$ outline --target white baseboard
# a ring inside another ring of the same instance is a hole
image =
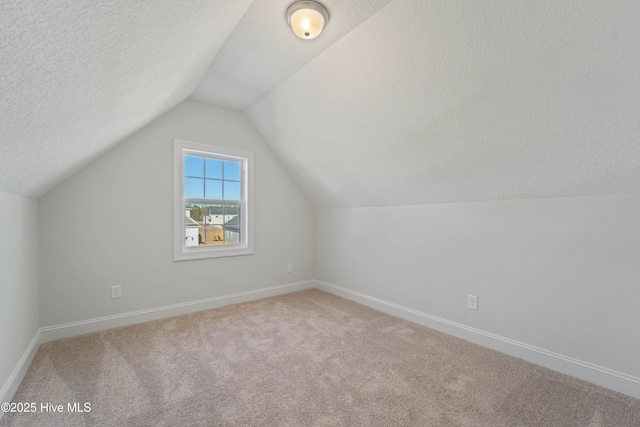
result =
[[[268,297],[315,287],[315,281],[308,280],[289,284],[275,286],[227,295],[182,303],[149,309],[74,322],[39,328],[42,335],[42,342],[46,342],[110,329],[119,327],[132,325],[160,319],[219,307]]]
[[[7,402],[11,402],[12,399],[29,367],[31,364],[39,348],[41,341],[41,334],[40,330],[37,330],[34,336],[14,369],[0,390],[0,403]],[[0,411],[0,421],[5,413]]]
[[[41,343],[85,334],[159,319],[263,298],[306,289],[317,288],[354,301],[381,311],[434,329],[539,365],[610,389],[640,399],[640,379],[629,375],[492,334],[361,293],[325,282],[308,280],[300,282],[276,286],[222,296],[127,313],[52,326],[43,327],[38,330],[13,371],[0,390],[0,402],[10,402],[33,359]]]
[[[640,399],[640,378],[629,375],[529,345],[434,316],[355,291],[321,281],[316,281],[318,288],[392,315],[466,340],[533,363],[564,374]]]
[[[0,403],[11,401],[39,348],[41,343],[52,341],[58,339],[71,337],[145,322],[237,303],[245,302],[311,288],[315,288],[315,281],[309,280],[293,283],[269,287],[260,289],[166,306],[75,322],[39,328],[20,360],[0,390]],[[0,411],[0,420],[4,413]]]

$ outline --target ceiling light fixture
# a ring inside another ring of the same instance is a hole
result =
[[[324,27],[329,21],[329,14],[327,9],[321,3],[314,1],[296,1],[289,6],[286,11],[286,18],[292,29],[297,36],[304,39],[312,39],[318,36],[322,31]]]

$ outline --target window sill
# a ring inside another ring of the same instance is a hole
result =
[[[186,251],[179,253],[174,253],[174,261],[182,261],[198,259],[216,258],[238,256],[251,255],[254,253],[253,248],[240,247],[238,248],[233,248],[217,249],[219,248],[203,249],[199,248],[192,251]]]

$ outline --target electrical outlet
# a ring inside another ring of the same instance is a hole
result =
[[[288,273],[292,273],[293,271],[293,264],[288,264],[287,267],[287,271]]]
[[[111,297],[112,299],[116,298],[120,298],[122,296],[121,287],[120,285],[116,285],[111,287]]]
[[[478,310],[478,297],[474,295],[470,295],[469,293],[468,297],[467,306],[469,309],[475,310]]]

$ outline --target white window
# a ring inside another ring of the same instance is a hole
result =
[[[174,139],[174,261],[253,254],[252,232],[253,226],[252,216],[253,202],[252,196],[253,178],[253,153],[222,147]]]

